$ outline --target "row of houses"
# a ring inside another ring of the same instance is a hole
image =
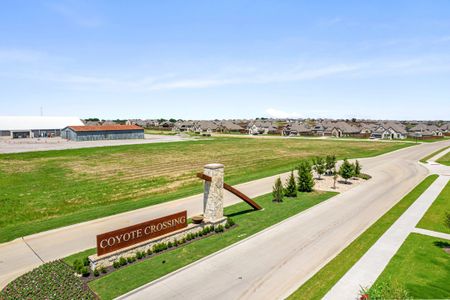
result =
[[[408,128],[404,123],[391,121],[367,123],[361,122],[329,121],[315,123],[311,125],[303,122],[296,122],[286,125],[283,129],[283,135],[288,136],[322,136],[345,137],[374,138],[372,139],[404,139],[410,137],[421,139],[428,138],[441,137],[445,135],[450,135],[450,122],[440,127],[432,124],[420,123],[414,126]]]

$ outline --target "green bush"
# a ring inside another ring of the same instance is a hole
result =
[[[83,260],[83,266],[89,266],[90,264],[90,262],[88,257],[84,257]]]
[[[221,225],[219,225],[215,227],[214,231],[217,233],[223,232],[224,231],[224,227]]]
[[[100,274],[99,270],[97,268],[93,271],[95,272],[93,273],[95,277],[98,277]]]
[[[106,268],[105,267],[101,267],[100,269],[101,273],[106,274],[107,272]]]
[[[167,244],[168,248],[172,248],[173,246],[173,244],[170,240]]]
[[[348,179],[354,176],[355,169],[353,165],[350,163],[349,163],[347,159],[344,159],[344,160],[341,166],[340,165],[339,173],[342,178],[344,178],[346,183],[347,183]]]
[[[152,249],[148,248],[150,249],[147,249],[147,255],[149,255],[149,256],[153,254],[153,253]]]
[[[124,266],[127,265],[127,259],[123,258],[125,257],[120,257],[119,260],[120,266]]]
[[[90,275],[90,271],[88,267],[84,266],[83,266],[81,270],[81,275],[84,277],[88,277]]]
[[[127,263],[132,263],[136,261],[136,257],[134,256],[130,256],[132,257],[127,257]]]
[[[121,265],[119,261],[114,261],[113,263],[113,267],[116,269],[120,268]]]
[[[235,221],[231,218],[228,218],[227,223],[231,224],[230,225],[230,227],[234,226],[235,225]]]
[[[73,261],[73,267],[76,272],[76,273],[81,274],[82,268],[83,268],[83,264],[81,260],[77,259]]]
[[[137,251],[136,254],[136,258],[139,260],[143,258],[143,254],[139,251]]]

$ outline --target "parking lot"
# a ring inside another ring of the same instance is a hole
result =
[[[37,151],[39,151],[73,149],[84,148],[108,146],[128,145],[137,144],[157,143],[162,142],[174,142],[179,141],[192,140],[192,138],[188,136],[175,135],[171,136],[167,135],[154,135],[146,134],[145,139],[115,140],[85,141],[81,142],[65,140],[59,137],[49,138],[28,138],[20,139],[0,138],[0,153],[15,153]]]

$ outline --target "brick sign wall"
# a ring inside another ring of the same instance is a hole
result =
[[[145,222],[120,229],[97,235],[97,254],[98,256],[112,252],[144,241],[149,240],[186,227],[187,225],[187,211],[183,211],[178,213]]]

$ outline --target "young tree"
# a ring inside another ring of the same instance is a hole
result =
[[[321,157],[315,157],[317,158],[313,159],[313,167],[314,171],[318,174],[318,178],[319,180],[321,179],[321,175],[325,173],[326,168],[326,164],[324,159]]]
[[[291,173],[286,183],[286,187],[284,191],[284,195],[287,197],[297,197],[297,185],[295,179],[294,173],[292,170]]]
[[[280,178],[277,178],[276,182],[275,180],[275,184],[273,187],[272,195],[273,197],[273,202],[282,202],[283,200],[283,186]]]
[[[333,169],[333,189],[336,189],[336,184],[338,176],[338,173],[336,169],[336,166],[334,166]]]
[[[301,161],[298,167],[298,190],[301,192],[310,192],[313,190],[314,182],[311,166],[309,162],[310,161],[304,160],[302,161]]]
[[[352,177],[354,174],[354,166],[350,163],[349,163],[347,159],[344,159],[344,160],[339,170],[339,173],[341,177],[345,179],[345,183],[347,183],[348,179]]]
[[[354,165],[354,176],[359,177],[361,173],[362,166],[360,164],[358,160],[357,159]]]
[[[335,167],[336,163],[336,159],[335,155],[327,155],[325,161],[325,166],[327,174],[333,174],[333,170]]]

